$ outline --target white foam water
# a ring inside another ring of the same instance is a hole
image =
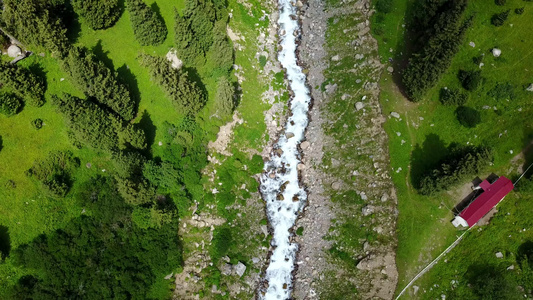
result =
[[[308,121],[308,112],[311,99],[309,91],[306,85],[306,77],[298,63],[296,55],[297,44],[295,34],[299,34],[300,30],[296,15],[296,6],[289,0],[278,0],[280,15],[278,19],[281,50],[278,54],[278,59],[286,72],[292,94],[290,101],[290,116],[285,127],[285,134],[281,135],[271,154],[271,158],[265,165],[260,188],[263,198],[266,202],[267,215],[273,230],[273,238],[271,243],[273,247],[269,265],[266,271],[265,279],[268,284],[267,289],[261,293],[260,298],[268,300],[273,299],[289,299],[292,288],[292,277],[298,245],[290,242],[291,233],[289,231],[294,225],[298,214],[307,198],[306,192],[299,182],[297,166],[300,162],[300,154],[297,146],[303,140]]]

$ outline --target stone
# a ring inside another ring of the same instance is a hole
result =
[[[401,136],[401,132],[396,132],[396,134],[398,137]]]
[[[233,268],[233,266],[231,264],[227,263],[225,263],[220,270],[222,274],[227,276],[232,274]]]
[[[301,163],[297,165],[297,170],[300,171],[304,170],[306,168],[305,164]]]
[[[331,184],[332,189],[337,190],[339,190],[341,186],[341,183],[339,182],[335,182]]]
[[[383,194],[380,200],[382,201],[380,202],[385,202],[389,199],[389,195],[386,193],[384,194]]]
[[[475,48],[475,43],[471,41],[470,43],[469,41],[469,45],[474,48]]]
[[[165,276],[164,279],[166,280],[170,280],[172,278],[173,274],[173,273],[170,274]]]
[[[374,213],[374,207],[369,205],[366,206],[362,208],[362,212],[363,216],[368,216]]]
[[[491,51],[494,57],[499,57],[501,54],[501,50],[497,48],[493,48],[492,51]]]
[[[362,102],[357,102],[356,104],[355,102],[355,107],[358,112],[360,110],[363,109],[364,105]]]
[[[92,164],[91,163],[87,163],[86,166],[87,168],[91,168],[92,166]]]
[[[295,136],[294,133],[288,132],[287,131],[286,136],[288,139],[289,139]]]
[[[269,233],[268,234],[268,229],[267,225],[261,225],[261,230],[263,233],[265,237],[267,237]]]
[[[507,270],[514,270],[515,266],[514,268],[514,265],[510,265],[512,266],[507,267]]]
[[[334,61],[339,61],[340,59],[339,55],[336,55],[332,57],[331,60]]]
[[[234,266],[233,267],[234,272],[240,277],[242,277],[246,270],[246,266],[241,262],[238,262],[238,264]]]
[[[256,257],[253,257],[252,260],[253,263],[256,264],[260,262],[260,259]]]
[[[229,256],[225,256],[221,258],[223,259],[222,260],[226,262],[227,263],[231,262],[230,261],[230,260]]]
[[[391,112],[390,115],[395,118],[399,119],[400,117],[399,113],[395,112]]]
[[[503,256],[502,252],[498,252],[494,254],[496,255],[495,256],[498,258],[503,258]]]
[[[341,100],[345,100],[351,97],[352,96],[348,94],[344,94],[341,96]]]
[[[388,68],[387,66],[387,70],[389,73],[393,73],[394,72],[394,68],[390,66]]]
[[[305,150],[309,148],[310,144],[308,141],[304,141],[300,144],[300,148],[303,150]]]
[[[529,85],[526,89],[526,91],[533,92],[533,83]]]
[[[9,57],[15,58],[21,55],[22,55],[22,50],[16,45],[10,45],[7,50],[7,53]]]
[[[273,172],[269,174],[269,177],[273,179],[276,177],[276,174]]]
[[[163,144],[162,140],[161,142],[160,140],[158,143],[159,146],[162,146]]]

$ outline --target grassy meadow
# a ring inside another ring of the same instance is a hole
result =
[[[379,12],[374,15],[372,27],[374,35],[379,41],[381,61],[387,66],[394,67],[394,73],[384,72],[380,84],[382,88],[381,99],[384,113],[389,118],[385,125],[389,138],[393,179],[397,188],[399,205],[397,265],[400,275],[399,288],[401,288],[460,234],[449,222],[453,218],[452,209],[462,198],[460,186],[432,197],[420,195],[414,187],[422,174],[435,167],[439,160],[448,155],[451,144],[468,145],[486,145],[494,150],[495,159],[487,174],[477,174],[482,178],[492,172],[512,178],[517,178],[519,164],[525,162],[525,158],[517,157],[530,143],[533,123],[530,118],[533,93],[524,90],[533,80],[533,62],[531,58],[533,45],[533,33],[530,21],[533,17],[533,4],[519,0],[508,0],[505,6],[498,6],[491,1],[469,1],[465,16],[474,15],[473,25],[468,30],[459,51],[437,85],[428,92],[425,98],[418,103],[408,102],[398,85],[408,50],[409,40],[406,23],[416,1],[394,1],[392,12],[386,13]],[[416,284],[429,292],[433,284],[444,285],[464,274],[469,265],[480,262],[493,260],[496,249],[516,253],[517,246],[532,238],[527,232],[516,236],[516,226],[527,226],[531,210],[523,209],[533,197],[526,193],[518,194],[512,193],[498,208],[499,212],[486,228],[475,230],[448,256],[448,265],[439,265]],[[460,70],[481,70],[483,81],[480,88],[470,93],[466,106],[476,109],[481,115],[481,123],[474,128],[466,128],[459,123],[455,115],[456,106],[443,106],[439,100],[439,92],[443,87],[463,89],[457,75]],[[509,17],[503,26],[497,28],[491,24],[491,15],[510,9]],[[498,84],[503,85],[509,83],[513,90],[498,97],[493,96]],[[501,57],[494,57],[491,52],[494,47],[502,50]],[[418,293],[421,298],[434,298],[440,294],[427,295]],[[525,7],[523,14],[515,14],[514,9]],[[400,119],[390,117],[391,112],[400,113]],[[455,268],[454,276],[447,272]]]

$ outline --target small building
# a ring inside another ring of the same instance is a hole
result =
[[[456,228],[460,225],[467,227],[472,227],[484,216],[501,201],[502,201],[507,194],[515,188],[512,181],[502,175],[492,183],[486,180],[480,183],[476,189],[482,190],[482,193],[477,197],[453,219],[452,223]]]

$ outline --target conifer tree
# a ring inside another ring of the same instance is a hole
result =
[[[121,13],[118,0],[72,0],[72,4],[76,13],[84,18],[84,19],[91,28],[96,30],[100,29],[104,29],[113,26],[119,18]]]
[[[136,40],[142,45],[158,45],[164,42],[167,34],[167,29],[162,18],[158,15],[142,0],[127,0],[126,2],[129,13],[132,26]]]

